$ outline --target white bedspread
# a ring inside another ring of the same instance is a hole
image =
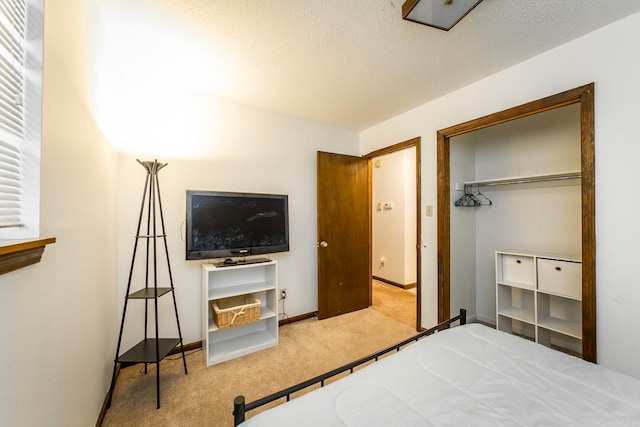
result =
[[[269,426],[360,426],[364,427],[391,426],[640,426],[640,381],[529,341],[476,324],[451,329],[426,338],[349,376],[250,418],[241,425],[246,427]]]

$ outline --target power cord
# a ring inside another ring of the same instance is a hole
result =
[[[198,352],[202,351],[202,347],[188,351],[185,351],[185,357],[187,357]],[[162,360],[174,361],[178,360],[182,360],[182,356],[179,352],[178,355],[173,357],[166,357]],[[148,364],[143,364],[139,372],[141,374],[147,374],[146,370]]]
[[[187,357],[198,352],[202,351],[202,347],[195,349],[185,352],[185,357]],[[180,360],[182,359],[182,355],[179,353],[175,353],[178,354],[174,357],[166,357],[164,358],[171,361]]]
[[[282,302],[282,309],[280,313],[279,312],[279,316],[283,316],[278,320],[285,320],[289,318],[289,317],[286,313],[285,307],[285,303],[286,297],[280,297],[279,300],[280,301]]]

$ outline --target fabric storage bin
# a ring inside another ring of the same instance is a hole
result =
[[[527,287],[534,288],[535,286],[534,264],[534,260],[531,256],[513,255],[504,254],[502,257],[502,280],[506,282],[518,283]]]
[[[582,293],[582,264],[578,262],[540,258],[537,260],[538,276],[538,290],[554,294],[566,296],[580,300]]]
[[[242,325],[255,322],[260,319],[260,308],[261,304],[260,300],[251,295],[239,295],[211,301],[211,304],[214,320],[219,329]]]

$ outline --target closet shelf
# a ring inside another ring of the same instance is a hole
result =
[[[581,172],[571,172],[556,174],[535,175],[515,177],[503,178],[489,180],[467,181],[463,183],[466,185],[476,187],[491,186],[517,184],[521,184],[540,182],[566,180],[577,179],[581,178]]]

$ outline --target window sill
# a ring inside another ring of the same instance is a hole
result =
[[[12,271],[40,262],[42,255],[47,244],[55,243],[56,238],[41,238],[39,239],[11,240],[12,241],[0,241],[0,275]]]

